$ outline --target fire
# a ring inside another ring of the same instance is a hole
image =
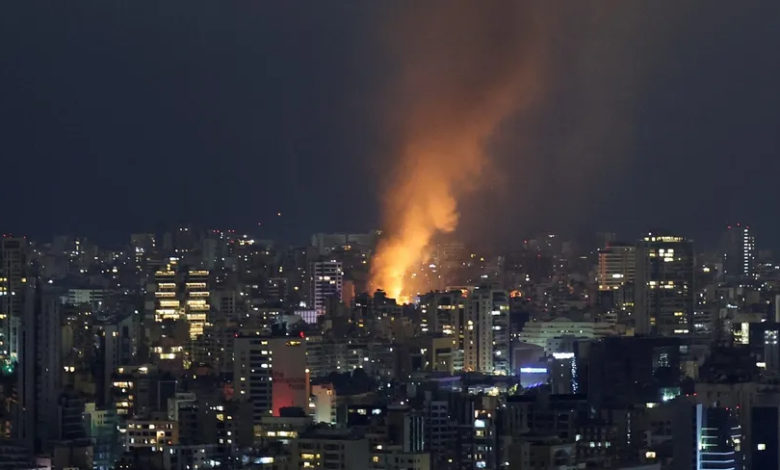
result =
[[[444,147],[445,141],[422,143],[411,145],[404,154],[403,159],[408,167],[410,177],[400,180],[392,193],[386,207],[388,214],[395,214],[394,219],[388,225],[392,228],[380,243],[372,265],[372,284],[385,290],[390,298],[407,300],[411,293],[405,290],[410,272],[423,264],[427,257],[427,248],[435,234],[452,232],[456,228],[458,220],[456,190],[452,185],[457,183],[459,171],[437,171],[436,166],[440,159],[433,160],[427,155],[441,155],[449,150],[455,159],[462,160],[469,155],[460,154]],[[475,159],[470,164],[478,166],[479,162]],[[461,175],[471,174],[471,171],[462,171]]]
[[[479,1],[446,2],[444,9],[425,2],[417,3],[411,12],[406,10],[393,29],[392,45],[396,50],[402,68],[397,90],[393,91],[395,111],[403,123],[397,155],[396,172],[385,194],[385,230],[372,263],[371,287],[384,289],[389,297],[398,299],[410,297],[409,277],[426,259],[427,249],[435,235],[455,231],[459,221],[458,200],[476,186],[488,161],[485,146],[497,127],[535,95],[538,83],[538,48],[534,43],[539,19],[513,1],[496,2],[489,7]]]

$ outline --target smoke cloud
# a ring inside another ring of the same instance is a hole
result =
[[[486,148],[491,138],[505,119],[532,107],[544,90],[545,54],[548,14],[540,1],[537,5],[525,5],[515,0],[496,0],[489,2],[457,0],[407,3],[388,14],[387,42],[400,71],[389,91],[393,101],[389,114],[394,120],[399,139],[395,159],[396,165],[384,193],[384,234],[372,263],[371,286],[385,290],[390,297],[402,299],[412,293],[405,291],[405,277],[424,261],[426,248],[437,234],[448,233],[456,229],[459,219],[459,202],[463,196],[481,185],[490,166]]]

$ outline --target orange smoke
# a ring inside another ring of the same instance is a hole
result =
[[[385,192],[384,220],[385,232],[372,263],[371,287],[384,289],[389,297],[403,299],[413,293],[405,291],[408,275],[422,263],[427,247],[435,235],[455,231],[459,221],[458,200],[483,182],[484,171],[489,162],[486,149],[490,137],[506,118],[526,108],[540,90],[540,78],[545,12],[537,7],[524,6],[515,0],[495,0],[488,3],[468,0],[411,2],[390,18],[389,43],[399,62],[400,74],[391,93],[394,108],[388,112],[400,121],[400,134],[394,174]]]

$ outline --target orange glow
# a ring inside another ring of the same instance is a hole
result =
[[[539,17],[513,1],[497,2],[486,8],[482,2],[465,1],[448,3],[446,8],[436,8],[422,1],[411,11],[405,11],[391,34],[392,45],[402,65],[399,89],[393,91],[395,111],[403,122],[396,160],[395,175],[385,193],[385,230],[372,263],[371,289],[382,288],[390,298],[407,299],[412,294],[408,279],[424,262],[432,239],[438,234],[454,232],[459,222],[458,200],[475,187],[489,162],[485,147],[488,140],[505,119],[527,105],[537,93],[540,80],[538,33]]]

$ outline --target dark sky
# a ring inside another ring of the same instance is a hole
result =
[[[43,236],[66,232],[83,233],[98,239],[116,239],[122,232],[143,231],[187,221],[209,226],[249,228],[263,221],[266,234],[302,239],[314,231],[366,230],[380,224],[377,181],[393,162],[393,135],[382,124],[382,106],[394,68],[375,32],[388,24],[380,2],[346,1],[135,2],[101,1],[68,2],[6,1],[0,7],[0,153],[3,163],[0,197],[4,203],[0,224],[4,230]],[[613,230],[633,236],[650,227],[663,227],[703,239],[732,220],[750,221],[757,229],[759,246],[780,246],[780,224],[775,209],[780,193],[780,2],[736,2],[732,0],[671,1],[641,9],[624,5],[655,2],[591,1],[577,8],[564,1],[549,48],[551,77],[539,110],[510,119],[495,138],[494,164],[502,183],[476,194],[463,208],[463,227],[472,235],[482,230],[504,240],[543,230]]]

